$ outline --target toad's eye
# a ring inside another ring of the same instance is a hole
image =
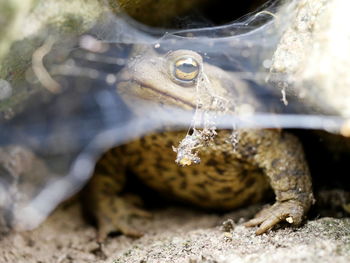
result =
[[[175,78],[186,83],[186,82],[193,83],[197,77],[199,73],[199,65],[197,61],[194,58],[190,57],[185,57],[178,59],[174,64],[174,70],[173,75],[174,73]]]

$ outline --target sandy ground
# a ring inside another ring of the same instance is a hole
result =
[[[63,263],[78,262],[133,262],[137,263],[156,262],[184,262],[189,263],[254,262],[350,262],[350,218],[336,219],[326,217],[310,221],[300,228],[282,228],[260,236],[255,236],[254,229],[249,229],[239,224],[245,219],[252,215],[258,208],[252,207],[223,215],[211,214],[182,207],[161,208],[155,211],[153,220],[138,219],[134,221],[135,225],[146,233],[142,238],[136,240],[123,236],[109,237],[102,246],[96,243],[95,238],[96,233],[94,228],[86,223],[81,216],[79,204],[75,202],[60,207],[47,221],[34,231],[22,233],[13,233],[1,238],[0,243],[0,262],[36,263],[51,262]],[[226,233],[222,223],[231,217],[236,223],[230,231],[231,224],[226,223]]]

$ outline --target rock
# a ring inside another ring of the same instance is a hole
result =
[[[288,96],[294,96],[304,104],[309,111],[313,111],[322,114],[329,114],[338,115],[344,117],[350,117],[350,77],[349,71],[350,65],[350,30],[346,23],[347,12],[350,6],[348,1],[342,0],[303,0],[301,1],[292,1],[288,8],[278,14],[279,19],[285,24],[284,32],[273,58],[269,79],[275,84],[277,88],[286,93],[286,98],[288,101]]]

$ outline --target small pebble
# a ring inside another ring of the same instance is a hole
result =
[[[287,217],[286,220],[288,223],[292,224],[294,221],[292,217]]]
[[[233,237],[232,233],[228,232],[224,232],[224,238],[226,241],[230,241],[234,238]]]
[[[235,226],[235,222],[231,219],[229,219],[225,220],[222,224],[222,231],[227,232],[229,232],[233,230]]]

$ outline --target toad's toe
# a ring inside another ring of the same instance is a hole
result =
[[[304,214],[304,208],[299,201],[292,200],[287,201],[274,203],[276,204],[263,210],[256,215],[254,219],[252,219],[244,224],[245,226],[249,227],[260,226],[256,231],[257,235],[263,234],[272,228],[277,224],[285,220],[292,225],[299,225],[302,221]]]
[[[144,210],[134,206],[134,205],[122,198],[118,197],[114,197],[107,200],[101,205],[99,211],[97,211],[96,215],[98,227],[98,241],[101,242],[106,239],[107,235],[112,232],[119,232],[127,236],[135,238],[142,237],[143,233],[132,226],[131,219],[134,217],[138,217],[151,218],[152,214]]]

